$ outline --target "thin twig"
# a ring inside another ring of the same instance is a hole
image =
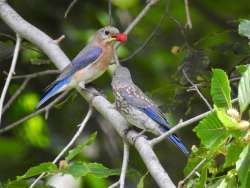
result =
[[[37,115],[43,113],[41,112],[45,112],[51,108],[59,101],[69,92],[67,91],[63,93],[59,96],[53,101],[46,106],[26,116],[13,123],[12,123],[1,129],[0,130],[0,134],[8,131],[12,129],[29,119]]]
[[[185,7],[186,17],[186,26],[190,29],[192,29],[192,24],[189,8],[189,4],[188,0],[184,0]]]
[[[2,114],[3,113],[11,106],[11,105],[15,100],[21,93],[26,87],[28,83],[30,80],[30,78],[26,78],[21,85],[12,96],[8,101],[3,108]]]
[[[159,30],[161,25],[165,19],[168,11],[169,1],[167,1],[167,4],[165,10],[158,23],[155,27],[154,29],[142,44],[135,50],[133,52],[130,56],[124,59],[120,60],[120,62],[125,62],[131,59],[135,56],[147,46],[147,45],[153,38]]]
[[[183,122],[178,123],[177,125],[173,127],[168,131],[161,135],[155,138],[150,141],[151,146],[153,146],[159,143],[163,140],[168,136],[172,134],[178,130],[200,120],[208,115],[212,112],[214,111],[214,109],[210,111],[208,111],[192,118]],[[237,97],[236,99],[233,99],[232,102],[233,103],[237,101],[238,101]]]
[[[108,0],[108,9],[109,23],[110,27],[112,24],[112,1],[110,0]]]
[[[194,174],[198,172],[196,171],[206,162],[206,158],[202,160],[193,168],[193,169],[183,180],[179,181],[178,186],[178,188],[181,188],[184,183]]]
[[[124,188],[125,186],[125,180],[127,168],[129,159],[129,147],[128,142],[127,144],[125,140],[124,143],[124,149],[123,156],[122,169],[120,177],[120,188]]]
[[[11,65],[6,81],[1,95],[0,102],[0,127],[1,125],[1,121],[3,106],[4,101],[9,85],[11,81],[11,79],[14,73],[16,65],[19,52],[21,44],[21,38],[17,32],[16,35],[16,43],[14,52]]]
[[[53,161],[53,162],[51,163],[56,164],[59,160],[72,146],[75,142],[78,137],[79,137],[88,121],[90,118],[93,112],[93,108],[90,104],[89,109],[84,119],[80,125],[78,129],[70,141],[56,157]],[[42,173],[39,177],[37,177],[33,183],[29,186],[29,188],[33,188],[38,182],[39,180],[43,178],[46,173]]]
[[[200,91],[196,84],[193,83],[191,79],[190,79],[186,73],[187,72],[183,69],[182,71],[184,76],[189,83],[191,84],[194,89],[205,103],[208,107],[210,111],[213,109],[207,100]]]
[[[71,10],[78,0],[73,0],[68,7],[65,12],[64,17],[65,18],[67,18],[68,15]]]
[[[123,141],[124,145],[123,158],[122,167],[120,177],[118,181],[108,187],[109,188],[113,188],[118,186],[119,184],[120,186],[120,188],[124,188],[125,186],[125,180],[127,169],[129,158],[129,146],[127,142],[125,141]]]
[[[154,4],[155,4],[160,0],[149,0],[147,4],[144,8],[135,18],[128,26],[124,32],[125,34],[129,34],[131,31],[140,21],[146,14],[151,8]],[[115,48],[119,48],[117,47],[121,44],[119,42],[115,44]]]
[[[61,72],[58,70],[45,70],[47,71],[43,71],[30,74],[22,75],[13,76],[12,79],[18,79],[29,78],[33,78],[46,75],[53,74],[57,74]]]

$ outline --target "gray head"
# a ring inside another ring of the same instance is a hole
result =
[[[108,26],[104,27],[98,30],[96,34],[96,37],[100,40],[105,42],[109,42],[117,40],[117,37],[116,36],[121,33],[120,32],[117,28],[111,26]]]
[[[115,70],[113,74],[112,81],[112,86],[115,86],[113,85],[124,83],[122,84],[129,83],[127,84],[133,83],[130,72],[127,68],[122,66],[118,65]]]

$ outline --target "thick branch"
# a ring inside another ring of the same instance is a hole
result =
[[[14,10],[6,3],[2,1],[0,1],[0,16],[5,23],[15,32],[17,33],[23,38],[38,46],[51,60],[60,70],[70,63],[69,59],[68,58],[63,52],[57,44],[56,42],[43,32],[41,31],[37,28],[26,21]]]

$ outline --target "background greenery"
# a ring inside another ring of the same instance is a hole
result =
[[[238,34],[238,26],[240,18],[250,19],[250,10],[249,1],[245,0],[238,1],[228,0],[213,1],[207,0],[190,0],[190,10],[193,27],[191,30],[182,28],[186,22],[184,2],[180,1],[170,1],[169,10],[158,31],[144,49],[130,60],[123,63],[131,70],[135,82],[152,98],[153,98],[174,124],[181,119],[185,120],[208,110],[205,104],[195,92],[187,92],[189,85],[182,76],[181,70],[185,69],[192,81],[205,83],[201,90],[211,104],[213,99],[210,95],[210,82],[212,74],[212,68],[222,68],[230,78],[240,74],[234,68],[240,64],[250,64],[248,40]],[[51,161],[65,144],[70,140],[87,110],[88,106],[76,92],[72,91],[65,100],[50,111],[48,119],[41,115],[34,117],[13,130],[1,135],[0,140],[0,179],[2,183],[21,175],[30,167],[43,162]],[[65,20],[64,12],[71,1],[45,0],[28,1],[28,0],[17,1],[11,0],[10,4],[27,20],[54,38],[57,38],[64,33],[66,38],[60,45],[69,57],[73,58],[88,41],[90,36],[99,28],[108,24],[107,1],[93,0],[79,1]],[[97,137],[93,144],[85,148],[77,158],[90,162],[99,162],[108,167],[114,169],[120,168],[122,159],[122,144],[120,139],[108,123],[96,111],[78,143],[83,143],[90,134],[97,131]],[[36,105],[48,84],[55,79],[56,75],[51,75],[33,79],[23,93],[3,116],[2,126],[5,126],[34,111]],[[121,59],[128,57],[141,45],[154,29],[165,11],[166,1],[160,1],[149,12],[129,36],[129,40],[119,50],[119,55]],[[36,72],[54,68],[54,66],[42,52],[33,50],[34,46],[24,41],[16,70],[17,75]],[[183,172],[187,159],[178,151],[165,141],[156,147],[156,152],[172,179],[176,182],[183,178]],[[122,32],[145,5],[145,1],[139,0],[113,0],[113,22]],[[14,36],[13,32],[0,20],[0,54],[1,86],[7,76],[3,72],[8,71],[14,42],[3,34]],[[141,176],[146,173],[146,169],[137,152],[132,149],[129,167],[135,169],[127,179],[128,187],[135,187]],[[82,187],[106,187],[113,181],[118,180],[115,176],[108,179],[101,179],[88,174],[84,179]],[[114,101],[110,87],[111,74],[108,72],[93,83],[98,88],[112,101]],[[193,145],[199,145],[199,141],[192,130],[196,124],[180,131],[179,134],[189,147]],[[9,88],[8,97],[12,95],[20,85],[21,80],[14,80]],[[231,94],[233,99],[238,96],[237,81],[231,84]],[[145,179],[145,187],[152,187],[156,186],[149,174]],[[178,25],[174,20],[178,20]]]

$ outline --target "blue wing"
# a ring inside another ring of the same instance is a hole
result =
[[[72,61],[72,63],[67,66],[62,72],[62,74],[58,77],[56,81],[52,83],[52,85],[50,88],[42,98],[38,104],[37,107],[38,108],[45,103],[45,102],[58,93],[62,91],[62,88],[69,83],[72,75],[79,70],[82,69],[87,66],[94,62],[100,57],[102,53],[102,49],[98,47],[86,47],[88,48],[84,48]]]
[[[158,110],[151,107],[148,107],[140,109],[152,119],[162,126],[162,130],[165,132],[169,130],[168,124],[167,120],[162,117],[159,113],[161,113]],[[189,151],[186,146],[181,139],[174,134],[173,134],[168,137],[168,138],[170,141],[171,142],[177,146],[179,150],[180,149],[187,157],[189,155]]]
[[[88,48],[84,48],[72,61],[71,64],[70,64],[63,70],[61,75],[58,77],[57,81],[60,80],[62,80],[73,75],[75,72],[79,71],[79,70],[84,68],[92,63],[94,63],[102,54],[102,49],[99,47],[86,47]]]
[[[94,62],[99,58],[102,53],[102,49],[99,47],[90,47],[86,49],[83,49],[72,61],[73,69],[76,71],[85,67]]]
[[[156,105],[136,86],[134,85],[135,86],[130,86],[123,88],[120,92],[123,97],[126,101],[129,104],[144,112],[145,114],[159,124],[164,132],[169,130],[169,124],[165,118],[164,119],[163,115]],[[177,146],[177,148],[181,150],[185,155],[189,155],[189,152],[187,148],[180,138],[178,138],[175,134],[171,134],[168,138],[171,142]]]

